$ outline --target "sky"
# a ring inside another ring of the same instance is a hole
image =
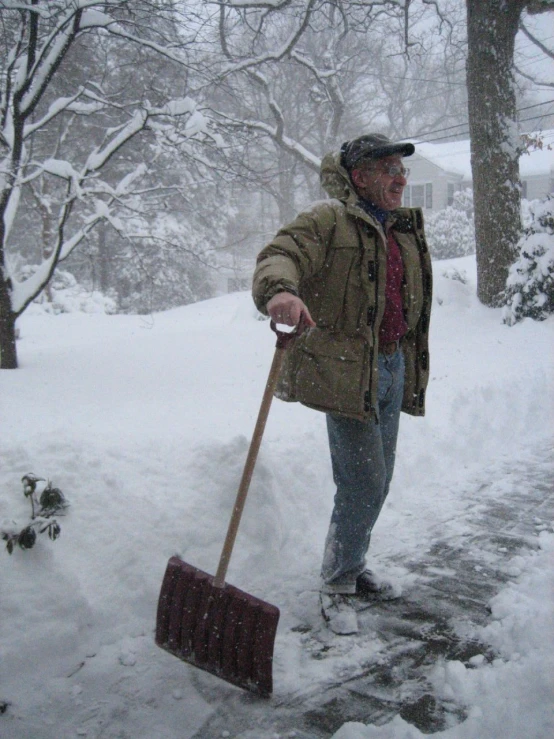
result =
[[[516,56],[518,65],[524,73],[534,76],[538,81],[549,83],[550,86],[539,86],[535,92],[539,102],[554,99],[554,58],[546,54],[529,39],[521,30],[516,37]],[[524,18],[524,23],[527,29],[543,44],[554,53],[554,25],[552,12],[532,16],[527,13]]]

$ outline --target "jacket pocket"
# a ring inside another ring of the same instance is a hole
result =
[[[365,341],[360,337],[346,337],[319,330],[314,328],[298,346],[298,362],[296,374],[296,388],[297,400],[330,412],[358,415],[363,411],[364,358],[367,349]]]

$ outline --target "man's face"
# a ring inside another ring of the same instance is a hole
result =
[[[407,177],[402,173],[404,169],[401,157],[396,155],[373,160],[366,160],[352,170],[352,179],[359,195],[373,203],[380,208],[387,211],[393,210],[401,206],[403,191],[407,183]],[[389,174],[390,167],[398,167],[399,173],[393,175]]]

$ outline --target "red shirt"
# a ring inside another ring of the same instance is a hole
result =
[[[385,310],[379,331],[379,346],[401,339],[407,331],[407,325],[404,317],[401,290],[404,274],[403,264],[399,247],[393,235],[389,232],[387,236],[387,272],[385,292]]]

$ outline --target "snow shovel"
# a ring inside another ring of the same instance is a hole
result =
[[[279,617],[279,609],[224,582],[225,578],[277,381],[288,343],[301,332],[301,324],[291,333],[280,332],[272,322],[271,327],[277,336],[276,349],[243,472],[217,571],[214,577],[188,564],[176,556],[170,557],[163,581],[158,602],[155,644],[177,657],[244,689],[265,697],[272,694],[272,667],[274,643]]]

